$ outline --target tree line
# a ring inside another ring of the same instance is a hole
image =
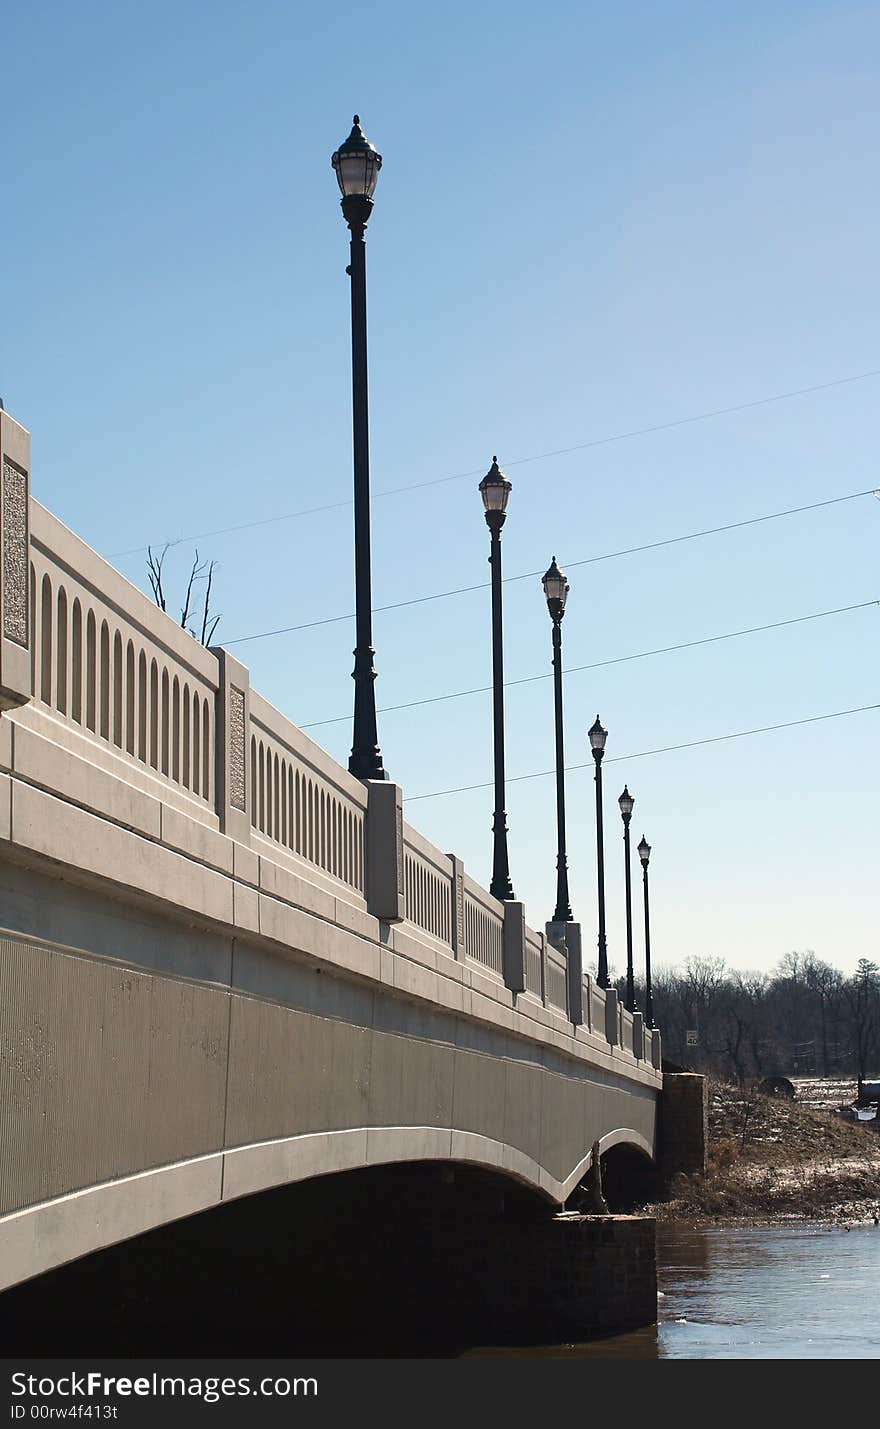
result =
[[[850,977],[809,951],[787,953],[772,974],[728,970],[720,958],[690,956],[681,968],[658,968],[652,975],[654,1019],[662,1034],[664,1059],[691,1070],[708,1072],[743,1083],[754,1078],[775,1075],[854,1076],[858,1081],[880,1079],[880,966],[864,957]],[[637,989],[638,1007],[644,1008],[644,986]],[[625,994],[625,980],[616,983],[621,996]]]

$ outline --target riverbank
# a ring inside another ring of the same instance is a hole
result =
[[[848,1121],[836,1115],[832,1107],[807,1105],[710,1080],[708,1169],[705,1177],[679,1175],[672,1180],[667,1197],[644,1208],[661,1223],[746,1225],[801,1220],[846,1224],[880,1221],[880,1135],[873,1125]]]

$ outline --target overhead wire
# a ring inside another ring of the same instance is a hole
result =
[[[570,570],[586,565],[598,563],[707,537],[855,500],[876,494],[874,487],[726,524],[575,560],[567,560],[562,563]],[[355,612],[344,614],[262,631],[253,634],[224,641],[225,647],[302,631],[355,619]],[[488,589],[490,582],[482,582],[372,607],[372,614],[378,614]],[[507,584],[540,577],[543,571],[534,570],[504,577],[503,582]]]
[[[880,710],[880,702],[852,708],[699,739],[618,756],[606,757],[602,763],[607,764],[649,757],[796,727],[819,722]],[[405,796],[404,802],[408,803],[494,787],[491,781],[445,789],[417,795]],[[547,777],[555,777],[556,773],[555,769],[507,777],[506,784]],[[565,772],[569,773],[593,767],[591,762],[565,766]]]
[[[592,439],[572,446],[505,461],[506,468],[532,463],[666,431],[855,383],[880,376],[878,368],[724,407],[713,409],[664,422]],[[146,552],[151,545],[171,547],[185,543],[267,526],[354,505],[351,498],[227,526],[111,553],[109,559],[117,559]],[[371,493],[371,499],[405,493],[483,475],[481,469],[471,470],[395,487],[376,490]]]
[[[880,597],[863,602],[807,614],[757,626],[700,638],[626,655],[611,657],[586,664],[566,667],[563,671],[563,676],[675,652],[765,632],[880,605]],[[377,708],[376,714],[400,711],[491,692],[493,685],[484,685]],[[504,688],[508,688],[553,679],[552,670],[540,674],[504,681]],[[346,715],[302,723],[299,728],[308,729],[349,721],[352,715],[349,711]]]

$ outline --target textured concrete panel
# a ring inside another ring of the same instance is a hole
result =
[[[454,1048],[374,1031],[371,1048],[370,1097],[371,1125],[400,1126],[450,1126],[452,1117],[454,1061]]]
[[[232,1009],[226,1145],[231,1146],[310,1132],[365,1126],[368,1122],[371,1035],[368,1029],[251,999],[235,998]]]
[[[457,1049],[455,1054],[453,1119],[452,1124],[458,1130],[475,1133],[494,1140],[498,1140],[499,1111],[504,1105],[507,1076],[505,1062],[500,1058]]]
[[[177,1160],[220,1145],[225,1085],[225,1045],[226,995],[205,989],[157,980],[134,970],[46,950],[21,941],[0,940],[0,1211],[12,1210],[170,1160]]]
[[[543,1076],[539,1161],[542,1167],[558,1180],[564,1180],[583,1153],[583,1101],[591,1099],[593,1088],[570,1078],[559,1077],[545,1072]]]
[[[229,1010],[228,996],[170,979],[151,978],[149,1084],[145,1115],[146,1144],[151,1164],[179,1161],[209,1152],[222,1144],[226,1087]]]
[[[543,1081],[545,1074],[540,1066],[509,1061],[506,1065],[506,1089],[502,1140],[509,1145],[525,1153],[536,1162],[540,1162],[541,1126]]]

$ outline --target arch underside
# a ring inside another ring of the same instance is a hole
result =
[[[328,1175],[403,1162],[439,1162],[469,1164],[509,1178],[554,1204],[564,1203],[592,1164],[590,1149],[561,1182],[529,1156],[518,1149],[473,1132],[427,1127],[370,1127],[302,1135],[259,1142],[139,1172],[31,1206],[0,1219],[0,1289],[4,1289],[103,1248],[193,1214],[268,1189]],[[618,1126],[598,1137],[600,1154],[617,1145],[630,1145],[653,1160],[654,1148],[639,1131]]]

